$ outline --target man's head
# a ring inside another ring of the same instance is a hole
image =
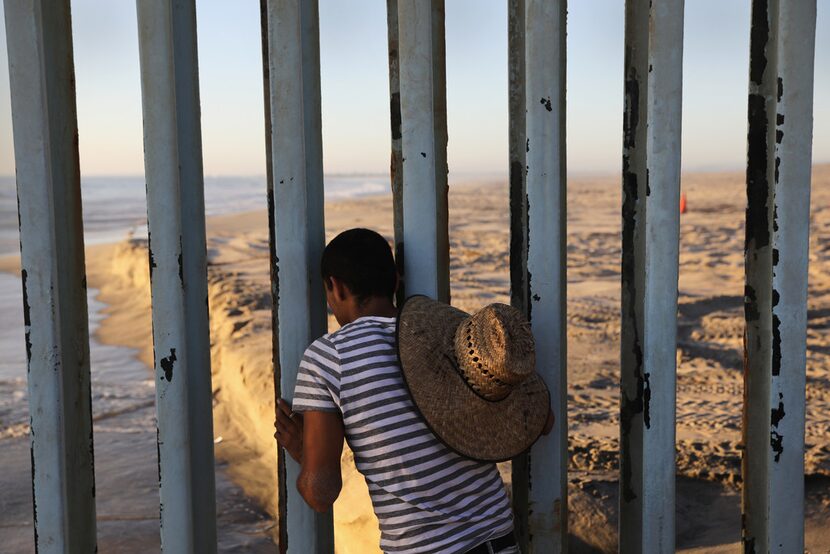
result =
[[[340,325],[350,322],[354,311],[372,302],[383,301],[391,304],[397,285],[397,271],[390,247],[385,239],[378,233],[367,229],[357,228],[342,232],[329,242],[323,253],[321,263],[321,271],[328,303]]]

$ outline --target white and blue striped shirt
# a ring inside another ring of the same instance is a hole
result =
[[[397,356],[395,318],[370,316],[361,318],[317,340],[307,349],[300,365],[293,402],[293,411],[335,411],[342,414],[346,440],[354,453],[356,467],[365,477],[381,530],[381,547],[385,552],[442,553],[463,552],[489,539],[507,534],[513,529],[512,515],[505,488],[495,464],[470,460],[447,448],[428,428],[413,403],[402,376]]]

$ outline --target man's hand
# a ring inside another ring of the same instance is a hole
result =
[[[275,424],[276,430],[275,437],[279,445],[283,447],[293,459],[299,463],[302,463],[303,455],[303,417],[301,413],[294,413],[291,408],[291,404],[283,399],[279,399],[278,403],[277,416]]]

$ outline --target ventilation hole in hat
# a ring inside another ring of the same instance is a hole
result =
[[[480,369],[482,369],[483,366],[482,363],[478,363],[477,366]]]
[[[474,354],[474,350],[472,348],[470,351],[469,349],[469,354],[472,355]]]
[[[472,342],[468,342],[468,347],[472,348],[470,347],[472,347]]]
[[[474,357],[473,358],[473,362],[478,362],[479,360],[480,359],[476,356]]]

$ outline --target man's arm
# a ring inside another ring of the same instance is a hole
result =
[[[315,511],[324,512],[329,510],[339,495],[342,485],[340,463],[344,438],[344,429],[340,414],[333,412],[309,411],[304,414],[304,424],[301,472],[297,481],[298,490],[305,500]]]
[[[280,400],[278,405],[276,439],[301,466],[301,471],[297,481],[298,490],[308,504],[317,512],[324,512],[329,510],[338,496],[342,486],[340,465],[344,436],[343,422],[339,413],[320,411],[308,411],[301,414],[291,412],[291,407],[285,400]]]

